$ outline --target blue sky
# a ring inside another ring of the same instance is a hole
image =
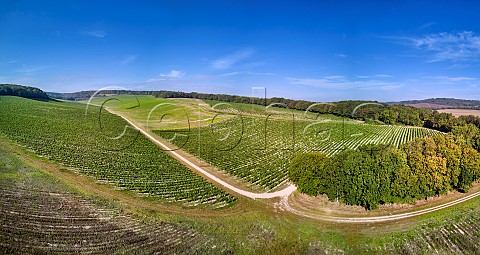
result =
[[[99,89],[108,86],[118,86],[135,90],[172,90],[249,95],[259,93],[254,87],[266,87],[268,97],[276,96],[317,101],[331,101],[349,99],[389,101],[443,97],[480,99],[480,2],[469,1],[207,1],[45,1],[0,0],[0,83],[11,83],[36,86],[46,91],[68,92]]]

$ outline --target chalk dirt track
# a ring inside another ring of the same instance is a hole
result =
[[[474,198],[480,196],[480,191],[446,203],[432,207],[416,211],[383,216],[361,217],[340,217],[320,215],[301,211],[292,207],[289,202],[289,196],[298,188],[292,184],[282,190],[270,193],[255,193],[241,189],[230,184],[217,177],[184,157],[170,148],[164,143],[155,138],[146,131],[119,113],[107,109],[108,111],[121,117],[133,127],[143,134],[147,138],[156,144],[179,161],[186,165],[191,167],[205,176],[210,180],[227,189],[243,196],[253,199],[260,199],[281,198],[280,204],[281,208],[285,210],[300,216],[322,221],[341,223],[371,223],[392,221],[404,219],[430,213],[459,204]]]

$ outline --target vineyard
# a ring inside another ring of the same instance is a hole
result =
[[[79,173],[94,177],[100,182],[106,182],[114,185],[122,189],[127,189],[186,206],[204,206],[217,208],[227,206],[236,199],[209,183],[189,170],[130,127],[119,117],[91,106],[86,111],[84,105],[62,102],[42,102],[12,97],[2,97],[0,105],[0,134],[41,156],[52,160],[69,167],[75,168]]]
[[[414,229],[404,234],[400,234],[394,238],[394,242],[385,243],[382,245],[366,245],[365,252],[379,254],[475,254],[480,254],[480,207],[469,208],[455,212],[440,221],[429,220]]]
[[[349,254],[353,253],[398,254],[478,254],[480,237],[478,198],[467,205],[459,205],[443,215],[419,219],[401,232],[380,225],[370,228],[343,226],[339,231],[332,227],[319,228],[317,224],[307,225],[305,219],[285,218],[282,212],[276,212],[274,216],[244,202],[246,212],[204,221],[201,217],[185,221],[180,215],[165,221],[123,212],[119,206],[74,192],[74,188],[62,186],[58,180],[40,173],[34,168],[20,164],[12,152],[4,153],[0,146],[0,253],[35,254],[62,254],[69,253],[92,254],[226,254],[237,253],[270,254],[292,253],[307,254]],[[43,102],[11,97],[0,97],[0,136],[7,138],[40,156],[47,158],[81,174],[95,177],[98,182],[107,182],[121,189],[128,189],[166,201],[187,206],[200,206],[213,209],[231,204],[235,199],[191,172],[125,124],[121,118],[91,106],[87,112],[83,105],[63,102]],[[345,149],[354,149],[365,144],[389,144],[399,146],[418,137],[434,136],[441,133],[428,129],[400,126],[374,125],[322,115],[317,120],[309,120],[281,112],[279,116],[255,115],[231,117],[200,128],[188,130],[160,130],[154,131],[178,146],[235,176],[267,190],[275,187],[286,180],[286,168],[293,155],[309,151],[322,151],[332,156]]]
[[[146,222],[125,214],[118,208],[112,205],[81,195],[53,177],[46,175],[38,170],[28,166],[13,156],[6,154],[1,147],[0,152],[0,184],[0,254],[160,254],[224,254],[228,249],[225,243],[197,231],[188,226],[176,223],[164,222]]]
[[[243,103],[225,102],[213,100],[203,100],[211,107],[207,110],[213,110],[217,112],[233,114],[240,114],[261,117],[265,117],[269,115],[273,117],[290,117],[293,115],[302,116],[306,115],[309,117],[314,117],[318,114],[308,111],[304,111],[293,109],[287,108],[284,104],[278,103],[274,103],[271,105],[267,106],[250,103]],[[324,117],[327,116],[332,119],[340,120],[342,118],[331,115],[326,115],[325,113]]]
[[[287,167],[292,157],[299,153],[313,151],[321,151],[330,156],[346,149],[354,149],[366,144],[389,144],[396,147],[420,137],[430,137],[441,133],[433,130],[415,127],[362,124],[353,120],[341,121],[337,119],[320,118],[315,121],[303,119],[295,120],[294,115],[291,119],[279,118],[263,118],[248,116],[238,116],[231,119],[200,128],[193,129],[189,132],[180,130],[172,131],[159,130],[153,131],[183,149],[217,167],[252,184],[268,190],[272,189],[286,181]]]

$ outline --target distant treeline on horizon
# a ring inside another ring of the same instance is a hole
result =
[[[396,102],[393,104],[412,105],[418,105],[422,104],[427,105],[425,106],[432,105],[441,108],[455,108],[470,109],[468,108],[476,109],[480,109],[480,100],[468,100],[464,99],[444,98],[429,98],[431,99],[417,100],[411,100]]]
[[[32,99],[41,99],[45,100],[49,99],[49,96],[43,91],[37,88],[33,87],[19,85],[13,84],[0,84],[0,95],[15,96],[17,96]]]
[[[97,97],[112,95],[122,95],[126,94],[135,95],[151,95],[158,98],[189,98],[236,103],[243,103],[261,105],[266,106],[276,102],[275,107],[282,107],[304,111],[309,111],[319,113],[332,114],[360,120],[364,120],[371,123],[390,124],[401,124],[405,125],[425,127],[438,130],[445,132],[449,132],[454,126],[464,123],[471,123],[480,128],[480,118],[472,116],[463,116],[459,118],[455,118],[452,114],[446,113],[440,113],[434,110],[427,108],[418,108],[406,105],[390,103],[380,103],[376,101],[371,101],[351,100],[328,103],[321,103],[302,100],[296,100],[277,97],[269,98],[248,97],[244,96],[220,94],[212,94],[192,92],[168,91],[142,91],[120,90],[104,90],[97,93],[97,91],[84,91],[72,93],[59,93],[47,92],[50,97],[65,100],[86,100],[96,93]],[[473,105],[472,100],[449,99],[452,104],[460,105],[462,101],[469,104],[464,107]],[[447,103],[448,99],[432,99],[428,102],[438,102]],[[400,103],[411,102],[421,102],[419,101],[405,101]]]
[[[445,132],[450,132],[454,126],[471,123],[480,128],[480,118],[473,116],[462,116],[456,119],[451,113],[440,113],[434,110],[426,108],[417,108],[410,106],[398,104],[388,104],[371,101],[349,100],[330,103],[320,103],[301,100],[296,100],[276,97],[270,98],[262,98],[233,95],[219,94],[210,94],[193,92],[157,91],[104,90],[97,93],[97,91],[84,91],[72,93],[66,93],[44,92],[37,88],[11,84],[0,84],[0,95],[7,95],[18,96],[35,99],[50,99],[49,98],[68,100],[87,100],[93,95],[99,96],[118,95],[150,95],[160,98],[190,98],[206,100],[236,103],[242,103],[262,105],[266,106],[276,102],[275,107],[280,107],[326,114],[332,114],[365,121],[368,123],[391,124],[397,124],[424,127],[439,130]],[[464,102],[472,106],[472,100],[467,100],[449,99],[452,101]],[[448,99],[432,99],[428,102],[438,102],[447,103]],[[418,101],[403,101],[406,102],[420,102]]]
[[[251,97],[235,95],[221,94],[216,94],[192,92],[170,91],[163,90],[157,91],[146,91],[124,90],[102,90],[96,96],[102,96],[116,94],[149,95],[162,98],[191,98],[223,101],[228,102],[266,104],[268,102],[285,102],[289,107],[293,106],[288,102],[304,102],[313,103],[313,102],[302,100],[295,100],[276,97],[264,99],[264,98]],[[414,105],[421,104],[437,106],[460,108],[476,108],[480,109],[480,100],[472,100],[449,98],[429,98],[431,99],[415,100],[410,100],[395,102],[386,102],[386,104],[393,105],[397,104],[402,105]],[[48,92],[47,93],[50,97],[65,100],[84,100],[88,99],[98,91],[81,91],[79,92],[66,93]],[[378,102],[376,101],[356,100],[359,102]],[[424,109],[428,107],[420,107]]]

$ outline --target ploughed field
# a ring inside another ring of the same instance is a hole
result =
[[[472,254],[480,254],[480,206],[466,208],[453,212],[443,219],[431,219],[416,228],[405,233],[398,233],[392,241],[384,243],[380,245],[365,245],[364,252],[378,254]]]
[[[415,127],[366,124],[356,121],[333,118],[327,115],[311,120],[293,115],[284,114],[277,116],[269,115],[262,117],[247,115],[242,115],[206,126],[192,129],[164,130],[154,130],[153,132],[168,140],[175,145],[175,149],[181,148],[213,165],[258,187],[268,190],[275,188],[287,180],[287,169],[291,158],[299,153],[313,151],[321,151],[330,156],[346,149],[354,149],[367,144],[389,144],[397,147],[414,139],[435,136],[443,133],[430,129]]]
[[[158,254],[223,254],[228,252],[227,244],[216,237],[208,236],[197,231],[188,226],[177,223],[156,221],[145,221],[126,214],[113,205],[83,195],[51,176],[28,165],[16,157],[14,153],[8,151],[0,147],[0,254]]]
[[[110,183],[122,189],[131,190],[184,206],[197,206],[217,208],[226,206],[235,201],[235,198],[229,195],[192,172],[160,149],[137,131],[127,125],[123,119],[104,110],[90,105],[87,110],[85,105],[66,102],[46,102],[14,97],[0,97],[0,135],[9,139],[41,156],[72,168],[82,174],[94,177],[97,181]]]
[[[450,113],[454,116],[457,117],[462,116],[466,116],[470,115],[480,117],[480,110],[464,109],[440,109],[439,112],[446,113]]]

